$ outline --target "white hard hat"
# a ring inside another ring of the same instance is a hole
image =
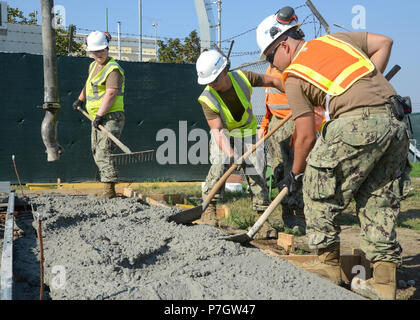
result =
[[[202,85],[208,84],[214,81],[227,65],[229,60],[216,50],[209,50],[203,52],[198,59],[196,63],[196,67],[198,78],[198,83]]]
[[[277,15],[270,15],[263,20],[258,26],[256,32],[256,37],[258,46],[261,52],[260,59],[265,59],[265,54],[268,47],[278,38],[287,31],[292,28],[301,26],[294,20],[287,24],[282,23],[277,19]]]
[[[104,32],[98,31],[94,31],[89,34],[87,38],[87,51],[97,51],[102,50],[108,47],[108,45],[109,41],[107,36]]]

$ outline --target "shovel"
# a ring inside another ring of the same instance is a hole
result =
[[[217,182],[201,205],[185,211],[177,213],[169,217],[167,221],[173,221],[177,223],[184,224],[189,224],[196,220],[200,218],[202,214],[206,209],[214,196],[223,185],[232,173],[239,165],[239,164],[234,163]],[[277,130],[286,122],[291,118],[292,114],[291,113],[280,122],[269,132],[261,139],[255,144],[245,153],[244,153],[240,159],[242,161],[248,157],[252,153],[266,140]]]
[[[130,163],[145,162],[153,160],[154,150],[149,150],[138,152],[133,152],[104,127],[102,125],[98,125],[99,129],[107,135],[111,140],[115,142],[118,146],[124,153],[122,154],[114,154],[110,155],[110,159],[116,164],[122,165]],[[89,114],[79,107],[76,108],[86,117],[93,122],[93,120]]]
[[[284,197],[288,194],[288,190],[286,186],[282,190],[272,202],[247,233],[238,234],[223,238],[223,240],[231,241],[241,243],[246,243],[252,241],[256,233],[260,230],[264,223],[280,203]]]

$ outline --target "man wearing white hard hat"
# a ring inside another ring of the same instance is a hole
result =
[[[198,77],[198,83],[207,86],[198,99],[203,109],[204,114],[211,130],[210,157],[211,165],[203,190],[203,199],[223,175],[227,168],[257,141],[257,121],[253,113],[251,102],[252,87],[275,86],[281,86],[281,80],[272,77],[251,72],[238,70],[229,72],[230,63],[224,55],[216,50],[203,51],[198,59],[196,65]],[[269,205],[268,190],[265,178],[263,157],[257,158],[258,152],[254,152],[240,167],[244,170],[249,186],[254,210],[262,214]],[[203,216],[203,221],[216,222],[216,202],[214,199],[210,204]],[[257,237],[268,238],[277,236],[276,231],[266,222]]]
[[[292,192],[303,179],[303,190],[309,247],[317,251],[318,258],[309,263],[300,264],[303,268],[337,283],[341,283],[340,260],[339,216],[354,197],[361,228],[361,248],[373,265],[373,278],[365,281],[355,276],[352,283],[352,290],[371,298],[380,299],[396,299],[396,267],[401,264],[401,247],[396,238],[395,225],[400,206],[400,200],[406,196],[409,179],[407,172],[408,130],[404,120],[404,105],[392,86],[383,75],[389,59],[393,42],[389,37],[366,32],[354,33],[336,33],[305,42],[299,34],[299,25],[293,26],[281,24],[275,15],[270,15],[257,28],[257,42],[261,52],[261,56],[283,72],[283,83],[296,125],[296,134],[293,166],[288,176],[280,182]],[[324,106],[329,119],[323,127],[320,138],[316,140],[313,106]]]
[[[116,145],[108,136],[99,129],[99,125],[102,125],[118,138],[121,136],[125,121],[123,95],[124,97],[125,81],[124,71],[120,66],[113,58],[108,56],[109,49],[108,47],[111,36],[107,33],[95,31],[88,35],[86,40],[87,44],[87,49],[92,55],[95,61],[90,64],[89,69],[89,74],[85,85],[78,98],[72,105],[75,110],[82,107],[83,103],[86,102],[86,109],[89,114],[94,120],[92,126],[91,139],[92,151],[95,162],[99,170],[100,181],[104,183],[104,192],[99,196],[107,198],[112,198],[116,196],[115,185],[118,179],[116,166],[110,159],[110,155],[114,152]]]

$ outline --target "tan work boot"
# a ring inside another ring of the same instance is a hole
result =
[[[102,198],[106,198],[108,199],[115,198],[116,196],[115,186],[115,182],[105,182],[104,185],[104,189]]]
[[[217,203],[216,201],[211,201],[206,209],[202,215],[200,220],[205,224],[212,225],[217,225],[217,217],[216,213]]]
[[[396,264],[391,262],[378,261],[373,264],[373,277],[367,280],[363,280],[357,277],[353,278],[351,285],[351,290],[361,295],[374,300],[396,300]]]
[[[318,249],[317,258],[313,260],[308,262],[295,265],[304,269],[308,271],[316,274],[338,285],[341,284],[341,279],[340,260],[339,262],[340,254],[340,245],[341,244],[337,243],[325,249]]]
[[[278,236],[278,232],[272,227],[268,221],[265,221],[263,225],[254,238],[257,240],[266,239],[276,239]],[[258,211],[259,217],[265,212],[263,211]]]

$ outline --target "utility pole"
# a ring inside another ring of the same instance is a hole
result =
[[[70,25],[69,26],[69,38],[68,55],[71,56],[72,56],[72,45],[74,37],[75,26],[72,24]]]
[[[118,42],[118,59],[121,60],[121,22],[119,21],[117,22]]]
[[[139,62],[142,62],[142,0],[139,0]]]
[[[41,125],[41,134],[47,153],[47,161],[57,161],[64,150],[59,144],[57,140],[57,123],[58,113],[61,107],[59,103],[57,65],[55,29],[53,29],[52,20],[53,19],[52,10],[54,6],[53,0],[41,0],[42,30],[43,59],[44,81],[44,102],[41,108],[46,111],[45,116]]]
[[[158,24],[156,23],[152,24],[153,27],[155,27],[155,50],[156,62],[158,62],[158,56],[157,41],[157,28]]]

